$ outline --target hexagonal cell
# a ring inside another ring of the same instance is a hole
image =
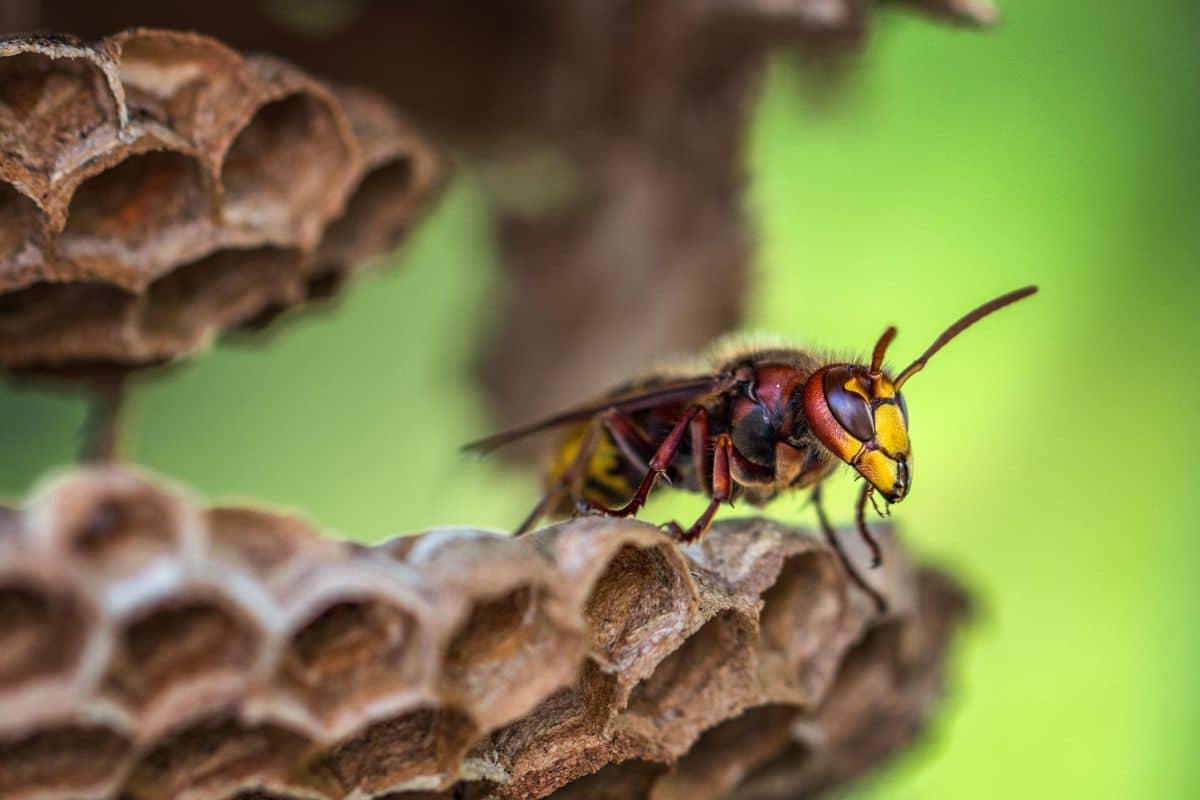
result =
[[[846,597],[842,587],[846,580],[838,563],[826,552],[814,551],[791,557],[786,560],[775,583],[762,595],[763,605],[760,617],[760,638],[757,645],[760,673],[767,693],[779,692],[777,699],[814,705],[824,693],[837,668],[847,639]]]
[[[131,743],[117,733],[103,726],[71,725],[37,732],[17,739],[0,740],[0,796],[10,800],[37,798],[41,800],[70,800],[81,797],[108,796],[117,789],[133,749]]]
[[[114,38],[119,44],[119,69],[129,105],[138,113],[148,111],[172,127],[178,134],[195,143],[220,148],[242,112],[244,88],[234,85],[243,72],[241,56],[216,42],[198,35],[173,31],[140,29],[119,34]]]
[[[46,232],[46,220],[34,202],[8,183],[0,182],[0,291],[30,283],[45,272],[45,266],[42,247]]]
[[[782,800],[786,798],[822,796],[824,790],[830,788],[835,782],[820,779],[816,772],[817,766],[813,748],[803,742],[791,741],[780,752],[749,771],[743,778],[735,793],[738,800]]]
[[[311,770],[311,784],[332,796],[366,796],[410,790],[428,791],[442,789],[454,783],[462,757],[477,734],[477,729],[466,715],[453,710],[424,708],[371,725],[368,729],[341,744],[316,761]]]
[[[490,743],[480,758],[490,764],[499,764],[510,777],[509,792],[518,796],[532,792],[532,788],[551,780],[560,782],[573,779],[611,758],[623,757],[603,733],[623,699],[616,676],[603,672],[592,660],[585,660],[577,679],[571,686],[554,693],[538,704],[529,714],[491,734]]]
[[[442,674],[442,693],[447,703],[469,710],[485,729],[508,721],[525,713],[548,694],[570,681],[583,654],[582,639],[575,633],[560,629],[545,613],[540,595],[544,588],[525,586],[493,599],[476,601],[469,616],[456,633],[445,653]]]
[[[413,166],[409,158],[402,157],[371,169],[353,190],[345,212],[327,229],[316,259],[316,272],[340,272],[352,269],[364,258],[375,255],[386,255],[399,243],[412,220],[411,197],[414,190]]]
[[[237,792],[284,781],[312,746],[303,736],[278,726],[245,724],[225,717],[213,717],[182,729],[159,741],[155,747],[140,758],[126,780],[123,794],[131,800],[188,800],[232,795]]]
[[[906,626],[913,624],[913,620],[893,620],[872,629],[847,653],[831,688],[817,712],[797,718],[792,727],[793,740],[784,750],[752,771],[738,792],[738,797],[765,798],[818,795],[827,789],[863,774],[913,740],[933,707],[941,679],[939,648],[935,645],[926,651],[933,662],[913,669],[901,665],[900,658]]]
[[[826,700],[818,712],[819,718],[836,722],[839,727],[846,727],[851,720],[867,717],[882,719],[885,715],[885,704],[904,701],[894,690],[904,676],[900,660],[903,626],[900,622],[890,621],[873,628],[846,653]],[[826,735],[833,735],[835,730],[826,730]]]
[[[275,513],[255,508],[226,507],[210,509],[206,512],[211,553],[217,560],[237,567],[253,574],[269,588],[276,588],[313,557],[319,555],[332,555],[341,549],[335,543],[321,538],[314,528],[294,516]]]
[[[203,165],[193,157],[181,153],[156,151],[133,155],[79,184],[71,200],[66,225],[58,240],[58,254],[86,271],[135,290],[179,261],[192,259],[211,248],[214,207]]]
[[[749,709],[739,716],[707,730],[677,763],[672,771],[657,782],[650,797],[654,800],[704,800],[723,796],[740,782],[746,774],[788,747],[791,742],[791,723],[799,712],[793,706],[769,705]]]
[[[53,366],[64,367],[88,365],[100,360],[119,359],[125,348],[122,335],[133,315],[137,301],[136,296],[113,286],[97,283],[46,283],[42,282],[0,296],[0,363],[15,369],[29,369]]]
[[[0,697],[34,683],[68,676],[78,665],[88,633],[88,623],[94,615],[80,598],[66,590],[39,585],[18,575],[0,576],[0,660]]]
[[[604,665],[616,670],[627,670],[633,662],[662,645],[664,635],[681,631],[688,625],[691,600],[686,578],[660,547],[644,548],[626,544],[615,554],[593,588],[584,608],[584,614],[592,634],[592,652]]]
[[[295,94],[263,106],[236,138],[225,157],[221,177],[224,190],[223,218],[228,225],[267,234],[275,244],[292,244],[299,240],[314,242],[326,215],[336,208],[330,201],[340,199],[335,192],[346,183],[353,165],[352,157],[329,105],[310,94]]]
[[[177,267],[151,285],[146,294],[146,304],[142,323],[147,346],[173,356],[204,345],[214,334],[258,315],[264,308],[277,304],[288,305],[303,298],[302,254],[298,251],[284,248],[262,247],[248,250],[221,250],[195,262]]]
[[[181,717],[203,714],[208,708],[234,700],[254,677],[251,673],[264,632],[234,611],[229,601],[201,596],[176,597],[128,622],[121,630],[105,682],[107,691],[142,718],[142,733],[148,735],[155,729],[179,724]]]
[[[6,154],[0,173],[45,192],[54,176],[66,171],[94,154],[93,137],[108,139],[117,126],[120,111],[104,74],[95,63],[81,57],[54,57],[38,52],[22,52],[0,58],[0,146]]]
[[[297,696],[307,709],[329,726],[342,714],[352,721],[367,708],[380,702],[388,694],[410,691],[418,679],[422,656],[413,645],[418,620],[411,611],[381,598],[342,599],[323,608],[292,635],[279,667],[276,683],[286,691]]]
[[[183,545],[182,510],[177,500],[136,477],[113,472],[110,480],[81,479],[62,486],[49,498],[42,499],[55,512],[52,530],[39,532],[50,539],[41,544],[64,549],[67,554],[107,580],[130,577],[162,559],[175,556]]]
[[[757,681],[753,649],[755,630],[752,622],[736,612],[724,611],[712,618],[658,665],[653,673],[634,687],[629,696],[627,711],[622,714],[619,725],[644,743],[646,755],[667,758],[683,752],[702,731],[757,700]]]

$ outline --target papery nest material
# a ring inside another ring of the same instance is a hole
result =
[[[439,155],[388,102],[365,90],[329,86],[282,62],[266,56],[242,56],[205,35],[135,28],[90,44],[65,36],[30,35],[0,39],[0,368],[68,377],[79,372],[118,372],[171,361],[198,352],[225,330],[261,322],[316,295],[330,295],[363,259],[391,250],[430,198],[443,169]]]
[[[205,508],[187,490],[130,468],[106,467],[68,473],[43,486],[23,507],[0,512],[0,795],[6,798],[527,798],[556,797],[687,798],[804,796],[852,780],[909,744],[938,702],[946,649],[965,599],[949,578],[910,566],[890,536],[885,568],[875,575],[893,610],[884,619],[847,579],[831,549],[810,533],[751,519],[721,523],[698,545],[682,549],[653,527],[634,521],[581,518],[519,538],[472,530],[440,530],[367,548],[324,538],[296,516],[245,507]]]

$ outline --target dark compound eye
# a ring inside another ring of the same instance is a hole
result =
[[[906,403],[904,397],[901,393],[897,393],[896,400],[904,420],[906,428],[909,426],[909,417]]]
[[[874,436],[874,429],[871,410],[867,401],[861,396],[844,388],[853,377],[849,370],[844,368],[836,368],[828,371],[823,380],[826,399],[831,412],[844,429],[861,441],[871,440]]]

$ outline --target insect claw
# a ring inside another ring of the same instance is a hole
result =
[[[877,502],[874,492],[870,492],[868,496],[875,511],[878,516],[882,518],[890,515],[890,510],[888,514],[886,514],[881,511]]]
[[[605,515],[604,510],[599,508],[594,504],[581,498],[575,505],[572,515],[572,520],[584,516],[592,516]]]
[[[672,520],[660,524],[657,527],[677,540],[683,538],[684,530],[678,522]]]

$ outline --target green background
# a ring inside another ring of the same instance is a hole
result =
[[[1200,340],[1200,175],[1200,18],[1193,2],[1107,3],[1013,0],[1004,4],[1006,23],[987,35],[957,32],[888,13],[841,97],[816,99],[782,56],[774,64],[753,124],[750,192],[759,243],[749,327],[864,355],[886,323],[901,326],[892,361],[904,363],[963,311],[1002,291],[1037,281],[1041,294],[989,320],[942,353],[907,389],[917,463],[914,492],[894,513],[911,548],[962,575],[980,599],[980,614],[955,654],[951,698],[923,745],[857,793],[880,798],[1178,798],[1200,793],[1197,619],[1200,547],[1194,464],[1200,392],[1195,347]],[[280,332],[266,349],[226,346],[141,392],[138,403],[138,459],[217,498],[251,497],[305,509],[323,525],[368,541],[437,524],[509,527],[535,499],[536,478],[458,455],[455,445],[486,430],[486,414],[469,374],[472,343],[493,311],[487,303],[498,276],[479,189],[466,172],[391,270],[362,282],[332,314],[311,315]],[[60,395],[0,388],[0,491],[15,496],[73,453],[84,408]],[[698,501],[686,497],[660,501],[646,512],[651,519],[694,514]],[[851,480],[840,474],[830,506],[850,518]],[[785,499],[770,509],[778,517],[811,523],[799,500]]]

